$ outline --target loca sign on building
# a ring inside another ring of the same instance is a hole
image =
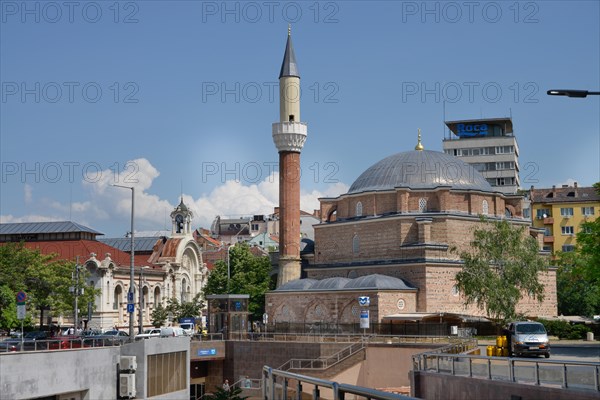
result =
[[[457,124],[457,128],[456,132],[457,136],[462,137],[486,136],[488,132],[488,124]]]

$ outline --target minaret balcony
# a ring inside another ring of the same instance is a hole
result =
[[[302,122],[281,122],[272,124],[272,134],[274,142],[279,152],[285,151],[296,152],[301,152],[307,136],[307,124]]]

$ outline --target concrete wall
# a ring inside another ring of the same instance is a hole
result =
[[[524,384],[520,384],[503,381],[462,377],[418,371],[410,374],[413,381],[411,390],[413,396],[430,400],[463,399],[500,399],[504,400],[514,398],[521,400],[537,400],[541,399],[564,400],[587,400],[598,399],[598,392],[575,390]]]
[[[105,347],[107,348],[81,349],[58,351],[46,351],[0,354],[0,398],[14,400],[56,395],[64,393],[79,392],[85,392],[81,398],[90,400],[97,399],[111,399],[116,397],[116,365],[119,361],[120,347]]]
[[[189,399],[190,355],[189,357],[190,341],[188,337],[179,338],[155,338],[124,345],[120,347],[109,347],[82,349],[8,353],[0,353],[0,399],[18,400],[72,393],[74,397],[84,400],[113,399],[117,397],[117,365],[122,355],[137,356],[136,383],[137,398],[146,398],[147,386],[147,369],[146,360],[149,355],[176,352],[186,352],[185,372],[186,382],[184,390],[162,394],[159,399]]]
[[[151,338],[146,340],[142,340],[132,343],[123,345],[121,355],[126,356],[136,356],[137,367],[136,374],[136,398],[147,398],[148,386],[148,382],[147,357],[151,355],[178,352],[186,352],[187,354],[185,375],[186,379],[186,384],[184,390],[161,394],[156,398],[167,399],[180,399],[189,397],[190,373],[190,337],[169,337],[167,338]]]

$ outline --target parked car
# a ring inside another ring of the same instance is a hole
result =
[[[151,329],[147,329],[141,334],[136,335],[135,339],[147,339],[153,337],[160,337],[161,335],[161,329],[159,328],[153,328]]]
[[[544,325],[538,322],[528,321],[520,321],[518,322],[513,322],[508,325],[507,333],[510,353],[514,356],[529,355],[543,355],[547,358],[550,358],[550,346],[548,337]]]
[[[65,336],[58,336],[51,339],[48,343],[48,349],[52,350],[61,349],[70,349],[86,347],[91,347],[90,343],[83,341],[85,340],[83,337],[75,335],[67,335]]]
[[[48,339],[47,333],[43,331],[32,331],[24,334],[23,339],[19,338],[13,338],[7,339],[0,343],[0,351],[18,351],[22,350],[27,351],[42,350],[47,349],[48,343],[46,340]]]
[[[98,335],[94,335],[86,337],[85,342],[87,344],[94,347],[103,346],[108,346],[119,345],[129,340],[129,335],[125,332],[117,330],[110,330]]]
[[[186,332],[180,327],[164,327],[162,328],[161,329],[160,336],[163,337],[172,337],[183,336],[187,336]]]
[[[7,339],[3,340],[5,341],[0,342],[0,352],[9,352],[20,351],[21,346],[21,342],[20,338],[11,338]]]

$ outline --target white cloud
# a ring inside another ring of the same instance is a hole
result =
[[[24,200],[25,204],[29,204],[32,202],[32,198],[33,188],[32,186],[26,183],[24,185]]]
[[[5,215],[0,215],[0,223],[15,223],[38,222],[51,222],[64,221],[64,218],[56,216],[41,215],[33,214],[23,216],[19,217],[16,217],[10,214]]]
[[[564,182],[556,184],[557,187],[561,187],[565,185],[572,187],[573,187],[576,182],[577,184],[577,180],[576,180],[572,178],[569,178]]]
[[[110,186],[115,184],[135,187],[135,231],[153,231],[163,229],[170,230],[171,223],[170,214],[180,200],[173,204],[150,192],[153,182],[161,174],[147,159],[141,158],[128,162],[129,168],[117,175],[110,169],[101,172],[92,179],[83,179],[82,184],[88,195],[88,199],[68,205],[51,199],[43,198],[36,203],[58,216],[45,216],[33,214],[21,217],[10,215],[1,216],[2,222],[60,221],[70,219],[93,228],[99,221],[109,221],[124,232],[128,230],[131,211],[131,190]],[[273,172],[258,184],[246,184],[233,180],[227,181],[210,192],[196,199],[184,194],[184,202],[194,212],[193,227],[210,228],[212,221],[217,215],[226,216],[248,216],[256,214],[271,214],[278,204],[279,190],[279,172]],[[342,183],[335,183],[323,190],[301,191],[301,209],[308,212],[319,208],[318,197],[334,197],[347,192],[348,186]],[[25,198],[33,199],[31,195],[32,188],[25,188]]]

